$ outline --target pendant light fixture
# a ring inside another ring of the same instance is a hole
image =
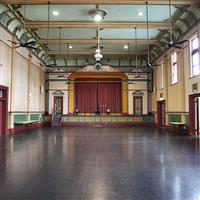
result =
[[[96,8],[89,11],[88,14],[95,20],[93,21],[100,22],[103,20],[107,13],[105,10],[99,8],[99,5],[96,5]]]
[[[100,41],[100,37],[99,28],[97,30],[97,49],[94,51],[96,52],[94,56],[96,61],[99,62],[100,62],[100,61],[103,57],[102,53],[101,55]]]

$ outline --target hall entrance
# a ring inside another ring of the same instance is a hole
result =
[[[6,134],[7,130],[7,124],[8,108],[8,88],[3,86],[0,86],[0,134]]]
[[[194,94],[189,96],[189,133],[195,135],[200,135],[200,93],[196,94]]]

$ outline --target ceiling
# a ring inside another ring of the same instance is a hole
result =
[[[145,3],[140,0],[135,1],[133,0],[116,1],[112,0],[107,1],[103,0],[94,1],[84,0],[56,0],[51,0],[50,7],[50,20],[48,24],[48,2],[36,0],[3,0],[3,4],[0,4],[0,23],[4,26],[11,32],[15,34],[19,40],[28,41],[35,40],[37,49],[33,52],[46,63],[57,63],[58,65],[70,67],[77,67],[95,63],[94,55],[97,44],[97,29],[100,28],[99,37],[100,35],[100,44],[104,47],[102,50],[103,58],[102,63],[114,66],[134,66],[136,63],[136,55],[138,56],[138,66],[145,66],[147,61],[147,29]],[[160,40],[165,41],[169,41],[169,31],[170,27],[169,16],[169,1],[150,0],[148,8],[149,10],[149,29],[150,57],[153,62],[167,47],[159,42]],[[173,38],[174,41],[178,40],[181,34],[187,31],[190,27],[199,21],[200,17],[200,5],[194,0],[174,0],[172,8]],[[97,3],[99,8],[104,10],[108,13],[104,18],[103,22],[98,23],[93,21],[92,17],[87,13],[96,7]],[[137,28],[137,50],[136,47],[135,28]],[[57,16],[53,16],[53,11],[57,11],[60,14]],[[138,15],[139,10],[143,12],[143,16]],[[129,49],[125,49],[124,45],[128,45]],[[68,49],[69,45],[73,48]],[[25,22],[24,18],[28,19]]]

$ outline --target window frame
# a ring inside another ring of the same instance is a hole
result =
[[[200,38],[198,32],[197,32],[190,38],[189,42],[190,40],[190,76],[191,78],[195,77],[200,76]],[[194,74],[194,68],[195,66],[193,64],[193,56],[197,53],[198,55],[199,62],[198,66],[199,68],[199,72],[198,74]],[[198,42],[198,47],[199,48],[193,49],[192,45],[192,41],[197,38]]]
[[[174,85],[172,84],[177,84],[178,82],[178,53],[176,50],[172,52],[171,55],[171,60],[170,58],[171,62],[171,84]],[[174,74],[176,74],[176,80],[174,78]],[[176,54],[176,59],[174,62],[174,58]],[[175,71],[174,68],[176,69]],[[174,72],[176,71],[176,73]]]

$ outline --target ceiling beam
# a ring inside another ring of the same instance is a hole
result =
[[[94,55],[95,53],[95,51],[67,51],[69,52],[65,51],[47,51],[48,55],[68,55],[66,54],[71,55]],[[102,55],[131,55],[136,53],[137,52],[138,55],[145,55],[147,54],[147,50],[136,50],[138,51],[129,51],[131,52],[125,51],[102,51]]]
[[[113,5],[144,5],[144,0],[51,0],[51,4],[96,4]],[[11,4],[17,4],[22,5],[26,3],[28,5],[41,5],[48,4],[48,2],[49,0],[25,0],[27,1],[21,0],[2,0],[2,3]],[[191,4],[196,2],[196,4],[198,0],[172,0],[171,3],[175,5],[175,4],[179,5],[178,4],[182,5],[185,4]],[[154,5],[167,5],[169,4],[169,0],[149,0],[148,3]]]
[[[60,44],[58,43],[65,44],[97,44],[97,40],[95,39],[60,39],[62,40],[56,39],[39,39],[37,42],[37,44]],[[100,43],[104,45],[105,44],[135,44],[135,39],[102,39],[101,38]],[[147,40],[145,39],[139,39],[138,38],[137,43],[141,45],[143,44],[147,44]],[[158,41],[156,40],[151,40],[150,39],[149,44],[153,45],[158,44]]]
[[[140,28],[146,28],[147,26],[146,21],[140,21],[142,22],[134,21],[114,21],[110,22],[110,21],[100,23],[96,23],[92,21],[56,21],[52,22],[52,21],[48,23],[47,21],[35,21],[31,22],[26,22],[26,24],[19,27],[34,29],[52,28],[94,28],[92,29],[103,28],[121,29]],[[170,24],[167,22],[149,22],[149,28],[152,29],[168,29],[170,28]]]

